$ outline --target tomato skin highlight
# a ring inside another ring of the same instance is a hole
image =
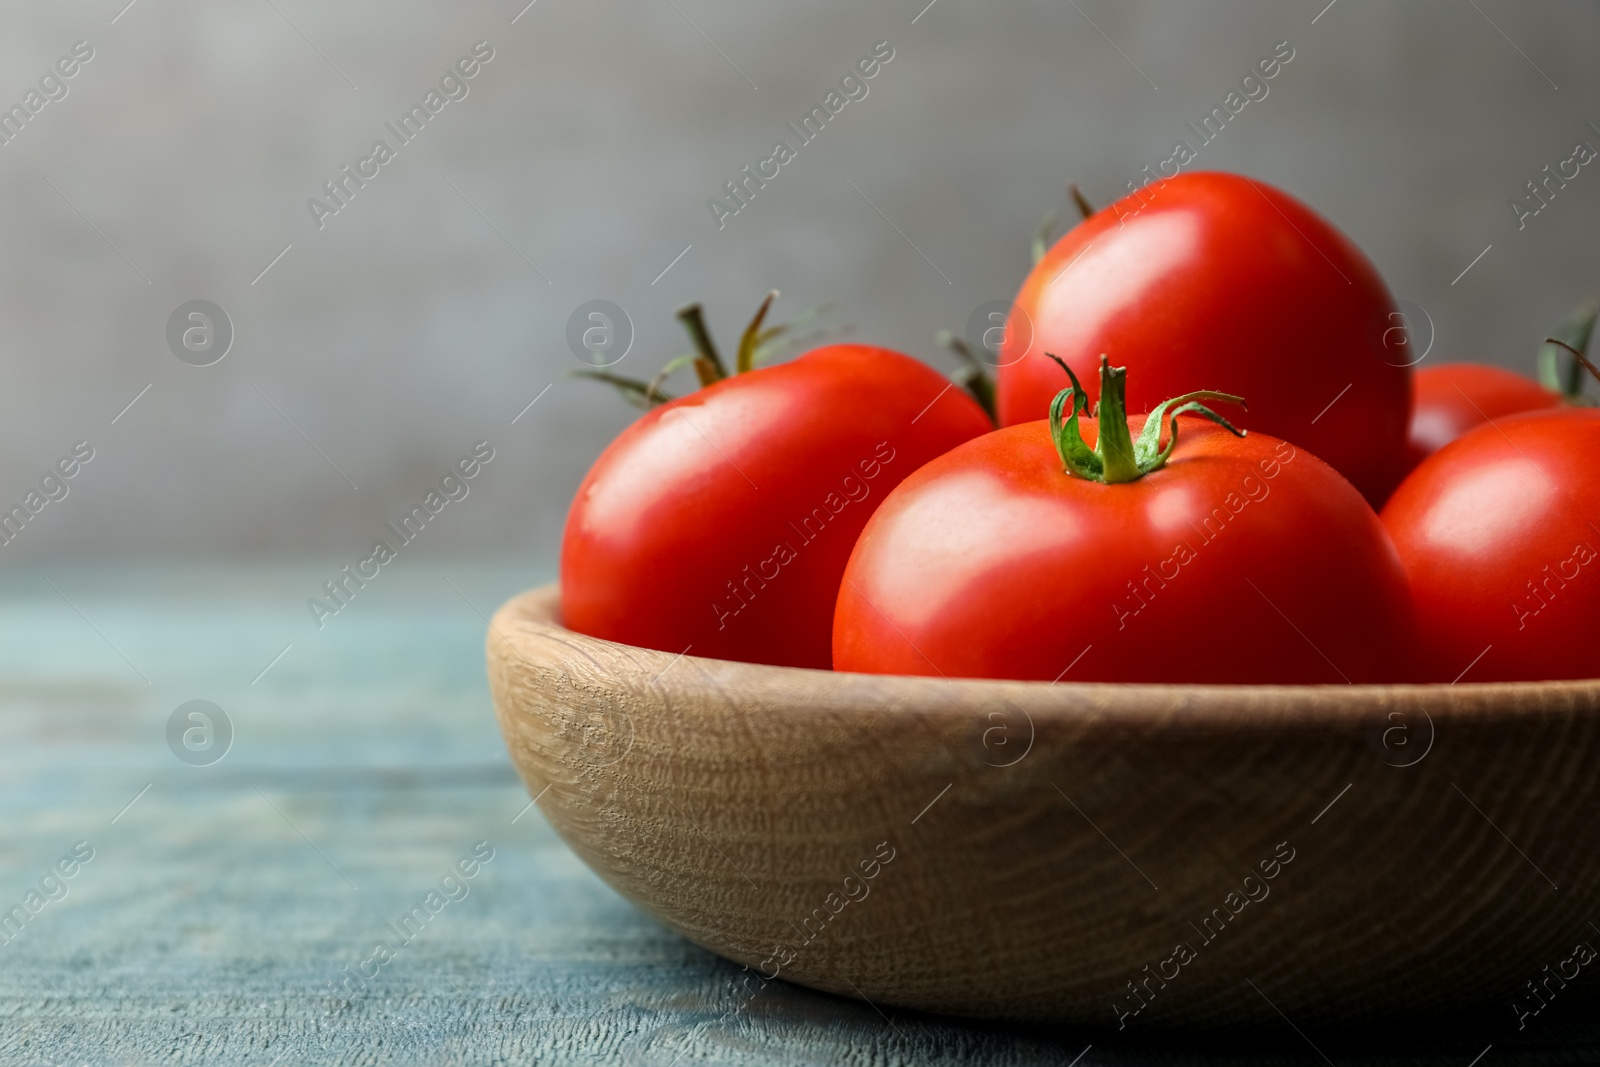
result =
[[[1600,548],[1600,473],[1600,410],[1565,408],[1513,415],[1476,428],[1433,454],[1399,487],[1381,515],[1407,571],[1417,608],[1423,681],[1468,682],[1600,678],[1600,564],[1595,551]]]
[[[1309,207],[1265,183],[1226,173],[1192,172],[1158,182],[1096,213],[1063,236],[1026,279],[1015,302],[1000,355],[998,397],[1001,426],[1042,419],[1061,384],[1060,369],[1044,355],[1050,352],[1069,363],[1096,398],[1093,370],[1102,352],[1129,371],[1128,411],[1149,410],[1165,398],[1200,389],[1219,390],[1248,398],[1249,411],[1238,424],[1308,449],[1337,468],[1372,502],[1382,502],[1407,470],[1404,447],[1411,406],[1411,375],[1405,348],[1385,349],[1386,331],[1398,313],[1382,278],[1360,250]]]
[[[788,666],[828,668],[833,608],[844,564],[863,524],[892,487],[926,461],[991,428],[979,406],[929,367],[903,354],[862,345],[830,345],[781,364],[737,374],[644,414],[605,450],[583,480],[566,520],[560,568],[563,621],[569,628],[596,637],[669,652]]]
[[[866,526],[846,569],[835,618],[834,667],[842,671],[1053,681],[1330,684],[1397,681],[1408,675],[1415,631],[1404,573],[1377,517],[1347,480],[1307,451],[1257,433],[1241,439],[1197,418],[1183,417],[1178,446],[1167,466],[1125,484],[1105,485],[1065,474],[1044,421],[1011,426],[960,446],[914,473],[889,496]]]
[[[1445,445],[1487,421],[1522,412],[1562,406],[1561,395],[1524,376],[1499,367],[1472,363],[1446,363],[1418,369],[1414,379],[1414,400],[1408,440],[1413,466]]]

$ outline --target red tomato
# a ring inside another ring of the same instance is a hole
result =
[[[1260,433],[1241,438],[1188,416],[1175,421],[1179,441],[1167,462],[1115,485],[1064,472],[1073,463],[1071,425],[1053,419],[1012,426],[963,444],[913,474],[885,500],[866,526],[845,571],[834,623],[834,666],[842,671],[1034,680],[1195,683],[1344,683],[1392,681],[1404,676],[1413,641],[1409,595],[1398,559],[1376,516],[1346,479],[1307,451]],[[1121,413],[1113,370],[1091,440]],[[1100,457],[1140,451],[1129,428]]]
[[[1600,528],[1600,467],[1600,411],[1569,408],[1510,416],[1472,430],[1432,455],[1401,485],[1381,515],[1409,576],[1417,607],[1423,667],[1427,681],[1543,680],[1600,677]]]
[[[1419,369],[1415,375],[1413,412],[1409,432],[1409,448],[1415,464],[1466,432],[1491,420],[1520,412],[1559,406],[1564,402],[1561,395],[1520,374],[1494,366],[1468,363],[1449,363]]]
[[[1146,411],[1167,397],[1199,389],[1223,390],[1249,398],[1247,426],[1312,451],[1348,478],[1372,501],[1381,502],[1403,475],[1412,380],[1405,331],[1390,328],[1400,314],[1376,269],[1354,245],[1311,209],[1271,186],[1234,174],[1197,172],[1159,181],[1095,214],[1066,234],[1034,268],[1018,294],[999,357],[998,394],[1000,422],[1004,426],[1042,418],[1059,387],[1059,371],[1044,353],[1061,357],[1087,380],[1102,353],[1132,370],[1129,410]]]
[[[862,527],[889,490],[920,465],[991,427],[978,405],[930,368],[897,352],[860,345],[830,345],[786,363],[736,374],[649,412],[618,436],[588,472],[567,518],[561,560],[562,613],[567,626],[585,634],[674,653],[802,667],[828,668],[833,607],[846,559]]]

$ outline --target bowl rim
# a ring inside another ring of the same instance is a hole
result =
[[[850,707],[884,710],[888,704],[903,705],[906,714],[970,716],[987,701],[1006,700],[1019,705],[1031,718],[1115,721],[1132,727],[1181,724],[1199,727],[1357,726],[1390,721],[1391,712],[1420,714],[1429,720],[1538,719],[1600,706],[1600,679],[1523,682],[1287,685],[1053,682],[865,674],[714,659],[623,644],[569,630],[560,621],[558,583],[552,582],[507,599],[490,621],[488,641],[506,646],[499,653],[523,661],[551,659],[550,652],[536,653],[533,643],[554,643],[565,647],[559,658],[579,657],[603,675],[634,674],[667,696],[704,696],[706,684],[773,706],[831,714]]]

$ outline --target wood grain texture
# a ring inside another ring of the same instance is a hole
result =
[[[1414,1018],[1487,1005],[1504,1014],[1530,980],[1600,934],[1589,925],[1600,868],[1595,825],[1600,683],[1370,687],[1178,687],[1004,683],[846,675],[721,662],[621,646],[564,631],[553,586],[510,600],[490,623],[489,684],[513,761],[555,830],[613,887],[696,942],[753,969],[872,1003],[999,1019],[1130,1027],[1282,1024],[1281,1016],[1307,1027]],[[887,842],[895,855],[867,882],[856,869]],[[864,897],[840,905],[851,873]],[[1261,864],[1292,853],[1266,880]]]
[[[1243,1034],[1143,1033],[985,1023],[872,1006],[780,980],[766,983],[678,936],[606,887],[554,833],[514,775],[492,715],[481,655],[487,606],[545,576],[523,560],[435,566],[420,559],[389,575],[311,642],[301,642],[303,585],[324,568],[62,568],[49,576],[83,616],[38,576],[21,569],[0,574],[0,897],[13,903],[75,839],[91,841],[97,858],[0,953],[0,1065],[115,1064],[605,1064],[674,1067],[741,1064],[998,1067],[1324,1066],[1467,1067],[1493,1042],[1478,1067],[1600,1063],[1600,1032],[1589,973],[1521,1031],[1505,1007],[1442,1026],[1320,1030],[1296,1019],[1315,1047],[1281,1019]],[[330,999],[327,985],[361,960],[450,863],[479,838],[498,849],[465,900],[452,904],[358,995]],[[162,738],[172,708],[198,695],[217,701],[238,727],[233,751],[211,768],[179,763]],[[295,647],[259,681],[261,670],[290,639]],[[954,789],[916,825],[929,826]]]
[[[97,855],[18,935],[0,945],[0,1067],[177,1064],[304,1065],[588,1064],[665,1067],[743,1064],[1014,1067],[1071,1063],[1092,1039],[1075,1034],[1043,1035],[894,1012],[892,1027],[869,1006],[778,981],[749,991],[738,968],[687,942],[606,888],[552,832],[514,775],[493,717],[481,659],[485,609],[545,575],[524,561],[437,565],[418,559],[367,588],[367,596],[308,641],[303,589],[326,574],[324,566],[53,569],[49,576],[82,615],[38,575],[19,568],[0,574],[0,905],[16,904],[75,840],[88,840]],[[372,981],[343,997],[329,994],[411,907],[476,840],[489,840],[497,855]],[[232,751],[209,768],[178,762],[163,735],[175,705],[199,695],[217,702],[237,727]],[[1171,1064],[1164,1050],[1130,1046],[1106,1054],[1103,1042],[1077,1064]],[[1256,1042],[1260,1055],[1292,1047],[1293,1033]],[[259,680],[262,669],[292,639],[295,647]],[[1572,1038],[1600,1048],[1600,1030]]]

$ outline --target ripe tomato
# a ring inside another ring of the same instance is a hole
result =
[[[1536,382],[1514,372],[1483,364],[1442,364],[1417,370],[1414,383],[1414,401],[1409,436],[1411,467],[1472,428],[1507,415],[1570,404],[1583,404],[1586,353],[1599,307],[1592,303],[1583,305],[1557,329],[1556,334],[1541,345],[1537,355],[1540,382]]]
[[[1413,465],[1468,431],[1491,420],[1526,411],[1558,406],[1563,402],[1563,396],[1520,374],[1490,365],[1467,363],[1449,363],[1418,369],[1414,382],[1414,405],[1409,434],[1409,447]]]
[[[1431,681],[1543,680],[1600,677],[1600,556],[1600,473],[1593,458],[1600,453],[1600,410],[1570,408],[1513,415],[1472,430],[1426,459],[1397,490],[1381,515],[1409,576],[1417,607],[1424,678]]]
[[[1271,186],[1237,175],[1196,171],[1159,181],[1095,214],[1068,232],[1032,270],[1016,299],[999,357],[998,403],[1001,426],[1041,419],[1059,387],[1059,372],[1044,354],[1054,353],[1087,378],[1102,353],[1129,367],[1136,383],[1128,399],[1130,411],[1147,411],[1165,397],[1200,389],[1220,389],[1249,398],[1248,427],[1309,449],[1351,480],[1370,501],[1381,502],[1406,471],[1404,447],[1410,407],[1411,374],[1406,333],[1388,328],[1399,316],[1384,282],[1360,250],[1308,207]]]
[[[791,666],[828,668],[833,607],[846,559],[866,519],[894,486],[921,464],[991,427],[977,405],[933,370],[906,355],[864,345],[828,345],[779,365],[740,372],[648,412],[613,441],[586,475],[567,518],[560,567],[564,624],[585,634],[668,652]]]
[[[1011,426],[962,445],[917,471],[889,496],[867,524],[846,569],[835,618],[834,666],[844,671],[1037,680],[1196,683],[1326,683],[1391,681],[1403,677],[1413,642],[1410,601],[1403,570],[1376,516],[1346,479],[1309,452],[1263,434],[1241,437],[1197,419],[1173,417],[1167,459],[1158,448],[1165,404],[1152,413],[1135,445],[1122,404],[1121,370],[1104,368],[1096,450],[1077,436],[1082,389],[1072,390],[1073,416],[1061,420],[1066,391],[1053,404],[1050,419]],[[1174,401],[1176,415],[1196,409],[1193,394]]]

